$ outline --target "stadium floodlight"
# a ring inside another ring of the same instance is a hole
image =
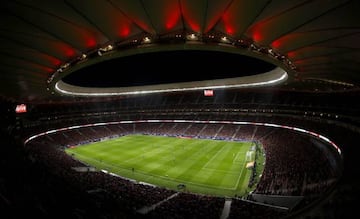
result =
[[[61,73],[62,72],[70,66],[70,63],[65,63],[59,67],[56,72],[60,72]]]
[[[187,40],[194,41],[199,40],[199,37],[194,33],[190,33],[192,34],[187,35],[186,39],[187,37]]]
[[[114,47],[110,44],[104,47],[99,48],[98,51],[98,55],[101,56],[104,54],[102,53],[108,52],[112,50],[113,50]]]
[[[86,54],[83,54],[80,56],[80,60],[83,60],[87,58],[87,55]]]
[[[146,36],[146,37],[143,38],[143,42],[146,43],[151,43],[151,39],[150,38]]]
[[[229,43],[230,41],[229,40],[226,36],[222,36],[224,37],[221,37],[221,42],[225,43]]]

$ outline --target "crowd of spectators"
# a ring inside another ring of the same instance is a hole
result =
[[[179,95],[170,94],[159,97],[139,97],[103,103],[94,102],[73,104],[69,107],[64,103],[50,105],[46,104],[30,107],[28,116],[23,116],[20,128],[13,124],[15,120],[7,119],[8,126],[1,131],[11,135],[6,137],[12,146],[6,150],[16,150],[17,158],[12,161],[10,153],[3,153],[3,171],[0,180],[0,201],[16,218],[18,209],[27,210],[30,215],[58,218],[137,218],[176,216],[180,218],[187,218],[204,216],[218,218],[224,205],[224,198],[201,196],[188,193],[180,193],[169,200],[177,191],[135,183],[130,180],[96,171],[80,172],[72,167],[86,166],[64,153],[64,147],[101,139],[136,133],[223,139],[256,141],[265,147],[266,165],[260,181],[253,193],[266,195],[301,196],[305,197],[297,210],[321,198],[339,184],[338,179],[344,174],[349,176],[358,173],[350,169],[352,164],[344,163],[348,168],[342,169],[342,161],[326,143],[309,136],[278,128],[231,124],[161,123],[141,123],[105,125],[74,129],[45,135],[32,141],[22,149],[20,143],[31,135],[45,131],[74,125],[116,121],[150,119],[172,119],[267,122],[303,128],[327,136],[339,145],[347,158],[356,159],[356,153],[351,153],[354,149],[356,130],[353,125],[359,124],[355,113],[348,107],[352,104],[344,99],[342,104],[335,107],[327,102],[332,101],[331,96],[305,94],[309,99],[296,97],[304,94],[291,93],[253,94],[250,90],[248,94],[233,92],[216,93],[212,98],[204,97],[200,94],[187,93]],[[289,214],[272,207],[233,197],[230,211],[229,218],[243,217],[248,218],[277,218]],[[334,198],[319,208],[335,211],[334,215],[342,215],[342,211],[334,206],[351,207],[347,199]],[[343,193],[350,194],[353,183],[349,178],[346,185],[334,191],[335,195]],[[162,202],[156,208],[145,215],[140,214],[137,210],[145,206],[150,206]],[[3,179],[5,175],[11,176],[13,180],[9,182]],[[311,213],[315,217],[324,213]],[[15,142],[12,136],[19,136]]]
[[[76,172],[71,167],[85,166],[66,154],[63,149],[75,145],[110,137],[116,137],[124,135],[138,133],[156,135],[165,135],[182,136],[198,138],[214,138],[239,141],[244,140],[256,141],[264,146],[266,154],[266,163],[264,172],[254,193],[274,195],[301,195],[317,199],[335,183],[339,173],[338,167],[330,165],[326,152],[326,146],[312,137],[290,131],[277,128],[251,125],[243,125],[207,123],[195,123],[141,122],[132,124],[117,124],[85,127],[57,132],[42,136],[35,139],[26,145],[32,161],[39,162],[51,169],[52,173],[63,177],[70,185],[77,185],[78,189],[84,191],[101,191],[102,199],[115,200],[116,206],[120,205],[123,212],[141,217],[136,210],[140,209],[145,206],[151,206],[166,199],[177,191],[135,183],[127,179],[117,177],[101,172]],[[217,211],[208,215],[218,219],[224,203],[224,198],[212,197],[207,197],[191,194],[182,193],[156,207],[154,211],[149,212],[148,217],[158,218],[165,217],[169,214],[179,215],[179,218],[196,218],[210,212]],[[264,213],[272,212],[271,207],[256,207],[265,210]],[[238,207],[243,208],[243,204],[234,204],[230,212]],[[240,200],[234,199],[234,203],[244,202]],[[262,215],[262,211],[257,211],[257,216]],[[284,143],[284,139],[291,140]],[[250,205],[247,202],[244,206]]]

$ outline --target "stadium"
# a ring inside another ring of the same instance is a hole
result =
[[[112,0],[88,2],[76,1],[15,0],[2,3],[0,33],[1,47],[0,84],[2,153],[1,151],[0,202],[3,218],[17,218],[24,215],[40,218],[276,218],[341,218],[357,215],[358,172],[359,102],[360,70],[358,61],[360,55],[359,14],[360,4],[356,1],[259,1],[255,3],[242,0],[214,1],[164,0],[148,1]]]

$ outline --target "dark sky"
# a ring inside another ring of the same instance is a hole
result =
[[[80,86],[89,87],[116,87],[146,85],[179,82],[198,81],[202,80],[219,79],[246,76],[266,72],[276,67],[271,64],[251,57],[223,52],[190,50],[184,51],[172,51],[148,53],[134,55],[106,61],[95,65],[89,66],[71,74],[63,79],[67,83]]]

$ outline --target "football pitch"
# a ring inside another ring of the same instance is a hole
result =
[[[120,137],[78,146],[66,149],[66,152],[77,159],[99,170],[101,169],[139,182],[143,182],[170,189],[217,196],[223,196],[234,197],[235,195],[242,196],[248,192],[248,185],[250,177],[252,173],[252,169],[245,166],[255,160],[254,143],[250,142],[229,141],[205,139],[186,138],[148,135],[128,135]]]

